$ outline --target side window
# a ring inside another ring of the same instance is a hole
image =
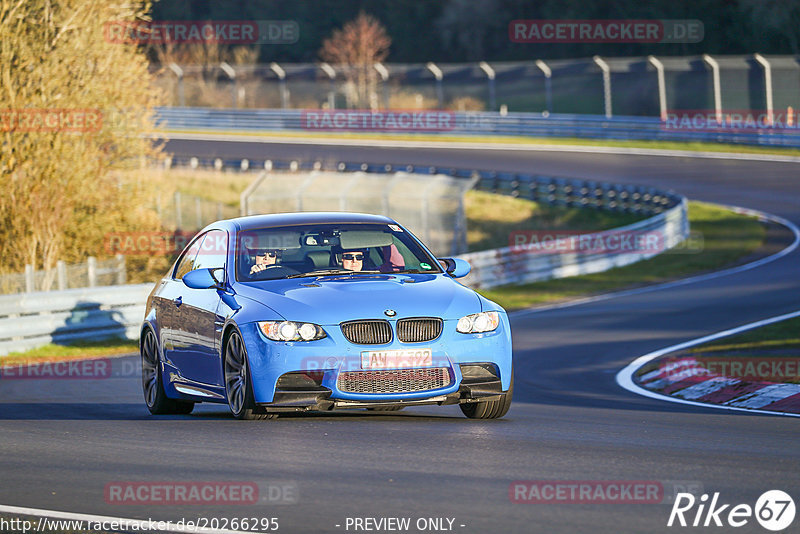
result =
[[[226,232],[221,230],[210,230],[204,237],[198,251],[192,270],[198,269],[217,268],[225,268],[228,247],[227,246],[228,241]]]
[[[179,261],[174,275],[174,279],[181,280],[183,276],[194,269],[195,260],[201,243],[203,241],[203,237],[197,238],[184,253]]]

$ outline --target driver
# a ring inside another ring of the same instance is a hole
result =
[[[275,249],[263,249],[265,250],[256,251],[254,264],[249,271],[251,275],[261,272],[272,266],[277,266],[281,258],[281,250]]]
[[[343,269],[353,271],[361,271],[363,268],[365,254],[363,250],[346,250],[342,252],[342,265]]]

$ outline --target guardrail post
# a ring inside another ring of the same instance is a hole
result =
[[[127,281],[125,258],[122,254],[117,254],[115,257],[117,262],[116,269],[116,285],[126,285]]]
[[[59,260],[56,266],[58,290],[67,290],[67,280],[66,265],[63,260]]]
[[[96,258],[90,256],[87,260],[88,287],[92,288],[97,286],[97,273]]]
[[[35,288],[35,273],[32,265],[26,263],[24,272],[25,284],[25,292],[28,293],[34,292]]]

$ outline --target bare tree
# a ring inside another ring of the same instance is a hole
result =
[[[377,109],[377,92],[378,78],[374,65],[383,61],[388,55],[391,39],[379,21],[361,11],[356,19],[345,24],[342,29],[334,31],[332,36],[325,40],[320,51],[320,57],[327,62],[344,67],[349,94],[348,103],[352,107]]]

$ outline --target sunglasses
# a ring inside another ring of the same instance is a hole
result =
[[[260,256],[274,258],[278,257],[278,252],[276,251],[266,251],[261,254],[259,254]]]
[[[362,261],[363,259],[363,254],[361,253],[346,253],[342,255],[343,259],[347,260],[356,261]]]

